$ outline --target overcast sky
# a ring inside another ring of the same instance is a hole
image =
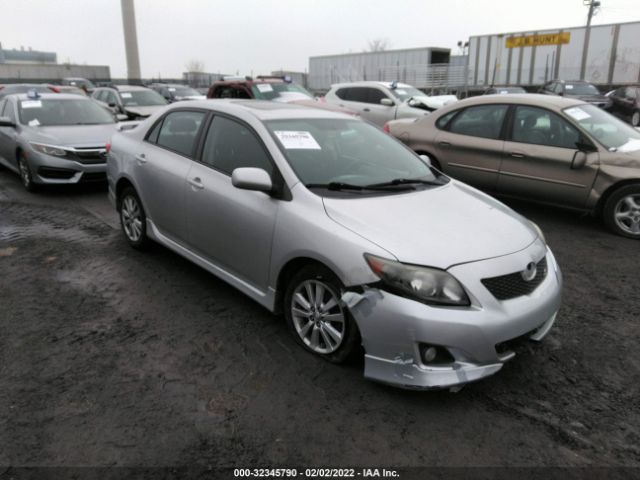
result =
[[[190,59],[203,62],[207,71],[258,75],[282,68],[299,71],[307,69],[309,56],[362,51],[371,39],[386,38],[393,49],[432,46],[455,48],[458,40],[467,40],[470,35],[583,25],[586,21],[587,9],[580,0],[135,0],[142,76],[180,77]],[[57,52],[59,62],[85,63],[110,66],[113,78],[126,77],[126,69],[120,0],[0,0],[0,41],[5,49],[31,46],[33,49]],[[640,21],[640,0],[601,0],[602,7],[593,24]]]

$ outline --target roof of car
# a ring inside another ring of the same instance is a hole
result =
[[[120,92],[137,91],[150,90],[150,88],[142,86],[132,85],[112,85],[110,86],[105,86],[97,87],[96,90],[101,89],[106,89],[104,88],[112,89],[116,90]]]
[[[560,109],[579,104],[584,104],[585,102],[580,100],[557,96],[550,95],[522,93],[524,94],[516,94],[502,95],[498,94],[492,95],[483,95],[471,97],[465,99],[451,104],[443,108],[449,109],[456,109],[470,105],[481,104],[493,104],[498,103],[507,104],[525,104],[550,108],[555,109]]]
[[[337,83],[332,85],[332,88],[337,87],[355,87],[360,86],[364,87],[369,86],[383,86],[390,89],[393,82],[373,81],[356,81],[358,82],[353,82]],[[413,88],[413,86],[411,85],[398,82],[397,85],[396,83],[397,88]]]
[[[32,97],[27,93],[17,93],[15,94],[7,95],[6,98],[14,98],[17,100],[36,100],[49,99],[60,100],[71,99],[75,100],[80,99],[91,100],[87,97],[80,96],[76,94],[64,93],[39,93],[37,97]]]
[[[209,99],[207,100],[198,100],[189,102],[189,107],[194,107],[214,110],[218,109],[231,113],[241,111],[252,115],[260,120],[316,118],[337,118],[354,119],[349,115],[328,110],[294,104],[262,100],[228,99]],[[180,105],[181,102],[176,102],[171,108],[184,108],[184,105]]]

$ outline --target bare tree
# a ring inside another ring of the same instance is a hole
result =
[[[193,59],[192,58],[185,66],[187,72],[204,72],[205,70],[205,66],[203,62],[199,60]]]
[[[391,45],[388,38],[379,38],[373,39],[367,41],[367,46],[364,51],[367,52],[379,52],[387,50]]]

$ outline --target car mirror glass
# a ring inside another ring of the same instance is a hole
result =
[[[392,100],[388,98],[382,98],[379,103],[385,106],[393,106],[394,104]]]

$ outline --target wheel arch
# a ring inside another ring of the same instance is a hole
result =
[[[621,180],[609,186],[603,193],[598,200],[598,201],[594,210],[595,214],[599,217],[601,217],[603,213],[604,207],[607,201],[611,196],[614,192],[623,187],[636,184],[640,185],[640,178],[631,178],[627,179]]]
[[[115,189],[115,196],[116,206],[119,211],[120,205],[122,192],[128,187],[132,187],[131,188],[138,193],[136,187],[130,179],[126,177],[122,177],[117,181]]]

